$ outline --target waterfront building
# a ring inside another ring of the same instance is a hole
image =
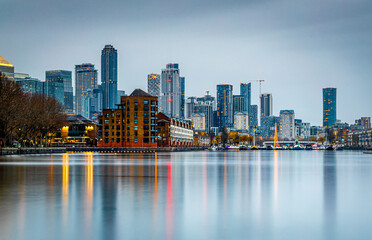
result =
[[[310,138],[310,123],[306,123],[304,122],[300,119],[295,119],[295,136],[300,138],[302,139],[306,139]]]
[[[249,109],[249,126],[252,128],[256,128],[258,125],[258,106],[256,105],[251,105]]]
[[[218,126],[221,130],[224,127],[230,128],[233,127],[234,120],[233,111],[233,96],[232,94],[233,90],[233,86],[228,84],[221,84],[217,85],[217,117],[219,122]]]
[[[186,100],[186,118],[189,119],[194,112],[194,107],[196,103],[196,97],[188,97]]]
[[[14,66],[4,58],[1,55],[0,58],[0,73],[5,74],[3,75],[9,79],[13,79],[14,77]]]
[[[271,116],[273,113],[273,103],[272,94],[270,93],[264,93],[260,95],[260,100],[261,114],[261,118],[265,116]]]
[[[160,97],[160,76],[161,75],[152,73],[147,75],[149,76],[147,77],[148,81],[147,87],[148,89],[148,93],[154,96],[159,97]]]
[[[88,63],[82,63],[84,64],[75,65],[75,113],[79,115],[81,115],[87,118],[89,118],[89,110],[83,110],[83,106],[82,99],[86,97],[86,93],[88,90],[93,91],[93,89],[97,89],[97,68],[96,70],[94,64]],[[82,97],[84,93],[85,97]]]
[[[169,116],[177,118],[185,118],[185,77],[180,77],[180,73],[179,64],[175,63],[168,63],[165,69],[162,69],[161,78],[161,94],[160,105],[159,107],[160,111]]]
[[[103,109],[115,109],[117,101],[117,84],[118,86],[117,79],[117,50],[111,45],[106,45],[102,51],[101,56],[101,83],[103,95]]]
[[[275,116],[265,116],[261,118],[261,136],[264,138],[270,138],[274,137],[275,133],[275,127],[277,127],[277,131],[279,131],[280,119],[279,117]]]
[[[372,129],[362,129],[364,130],[349,131],[347,137],[347,144],[349,147],[360,148],[371,149],[372,147]]]
[[[194,128],[195,131],[205,131],[206,129],[206,118],[204,113],[193,113],[191,116],[190,120],[192,121]]]
[[[70,114],[66,116],[66,124],[57,132],[56,136],[53,141],[58,144],[75,145],[80,147],[83,146],[96,146],[97,142],[97,124],[90,120],[80,115]]]
[[[194,131],[194,137],[193,144],[194,146],[207,147],[210,145],[210,136],[206,133],[208,132],[202,131]]]
[[[241,110],[249,113],[249,111],[251,104],[251,83],[249,82],[247,83],[240,83],[240,95],[244,97],[244,108],[245,109]]]
[[[317,139],[319,126],[311,126],[310,129],[310,138],[314,138]]]
[[[213,124],[213,120],[214,114],[213,116],[213,111],[215,107],[215,98],[210,95],[209,92],[210,91],[207,91],[205,96],[196,98],[196,103],[194,104],[194,108],[193,112],[196,113],[203,113],[205,116],[205,130],[208,134],[210,132],[210,128],[211,128]]]
[[[336,101],[337,95],[336,97],[337,89],[335,88],[323,88],[323,126],[326,127],[330,127],[336,123],[337,116],[336,107]]]
[[[60,102],[64,105],[65,111],[65,112],[69,114],[73,114],[74,112],[73,92],[72,81],[72,73],[71,71],[63,70],[48,70],[50,71],[46,71],[46,94],[50,96],[55,97],[59,100],[59,95],[61,90],[59,88],[60,83],[62,82],[63,86],[63,100]]]
[[[281,110],[280,113],[279,118],[280,122],[279,129],[279,138],[282,140],[286,140],[286,139],[290,140],[295,138],[295,115],[294,110]]]
[[[245,108],[245,99],[243,95],[233,95],[233,110],[234,114],[236,112],[243,112]]]
[[[248,131],[249,127],[249,117],[248,112],[242,111],[238,111],[234,113],[234,128],[235,130],[244,131],[244,130]]]
[[[157,127],[158,147],[187,147],[192,146],[193,142],[193,126],[192,121],[178,118],[168,117],[167,115],[160,112],[157,119]]]
[[[24,93],[31,94],[43,94],[44,92],[44,82],[43,82],[36,78],[31,78],[28,74],[20,73],[14,73],[14,79],[19,85],[22,89]]]
[[[358,125],[363,127],[363,129],[370,129],[371,127],[371,118],[369,117],[362,117],[359,119],[355,120],[355,125]]]
[[[128,96],[124,96],[121,98],[121,102],[117,109],[103,109],[103,114],[99,117],[99,121],[101,128],[100,130],[102,134],[102,141],[99,142],[99,146],[106,147],[157,147],[156,134],[156,129],[158,106],[158,98],[147,93],[140,89],[136,89]]]

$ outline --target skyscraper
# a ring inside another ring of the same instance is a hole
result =
[[[273,115],[273,111],[272,94],[270,93],[264,93],[260,95],[261,113],[261,118],[265,116],[269,116]]]
[[[159,110],[165,114],[177,118],[184,118],[184,80],[181,79],[180,74],[179,65],[176,63],[168,63],[165,69],[162,69],[161,78],[161,98]],[[183,109],[181,108],[183,103]]]
[[[103,109],[115,109],[117,101],[117,50],[111,45],[106,45],[102,51],[101,58],[101,78],[103,94]]]
[[[233,111],[235,115],[235,112],[247,112],[248,114],[248,111],[244,111],[245,107],[245,100],[244,96],[240,95],[233,95]]]
[[[31,94],[43,94],[44,92],[44,82],[40,81],[40,80],[35,78],[31,78],[28,74],[18,73],[14,73],[14,79],[21,87],[24,93]]]
[[[288,140],[296,138],[295,137],[295,115],[294,110],[281,110],[280,113],[279,120],[280,118],[279,135],[280,139],[284,139],[282,140],[288,139]]]
[[[251,105],[251,84],[250,82],[248,83],[241,83],[240,86],[240,95],[244,97],[244,107],[243,111],[248,112],[249,112],[249,108]]]
[[[263,138],[267,138],[274,137],[275,131],[275,125],[277,128],[277,130],[279,130],[280,120],[280,118],[276,116],[265,116],[261,118],[261,134]]]
[[[194,107],[196,103],[196,97],[188,97],[186,100],[186,118],[190,118],[191,116],[194,112]]]
[[[97,88],[97,71],[94,66],[94,64],[88,63],[84,63],[79,65],[75,65],[75,114],[77,114],[82,115],[85,117],[89,118],[89,112],[88,115],[83,115],[83,114],[82,97],[82,96],[84,92],[84,96],[87,96],[86,91],[89,90],[94,91],[92,90]]]
[[[181,92],[180,95],[181,98],[180,103],[180,114],[181,118],[185,118],[185,77],[180,77]]]
[[[229,128],[233,127],[234,120],[233,109],[233,97],[232,93],[233,89],[233,86],[228,84],[219,84],[221,85],[217,85],[217,117],[219,121],[219,127],[221,130],[224,126]]]
[[[258,124],[258,106],[256,105],[251,105],[249,109],[249,127],[252,128],[257,128]]]
[[[323,126],[326,127],[330,127],[336,123],[337,116],[336,113],[336,97],[337,89],[335,88],[323,88]]]
[[[46,87],[47,91],[46,93],[51,96],[55,97],[59,100],[60,100],[58,96],[59,96],[60,93],[58,93],[59,89],[60,82],[62,82],[63,86],[63,99],[61,103],[64,105],[66,113],[73,114],[74,112],[73,94],[72,79],[72,73],[71,71],[61,70],[49,70],[51,71],[46,71]]]
[[[154,96],[160,97],[160,76],[161,75],[152,73],[153,74],[148,74],[148,93]]]

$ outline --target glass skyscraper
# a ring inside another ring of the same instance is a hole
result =
[[[89,112],[85,111],[86,107],[83,107],[82,99],[84,94],[84,98],[88,95],[85,93],[89,90],[92,91],[97,88],[97,71],[94,66],[94,64],[88,63],[84,63],[79,65],[75,65],[75,113],[83,116],[87,118],[89,118]]]
[[[219,122],[219,126],[220,130],[224,127],[232,128],[234,123],[233,106],[233,86],[228,84],[219,84],[221,85],[217,85],[217,117]]]
[[[46,94],[48,95],[56,98],[64,105],[66,113],[73,114],[74,112],[73,92],[72,81],[72,73],[71,71],[61,70],[49,70],[51,71],[46,71],[46,84],[45,82],[46,88]],[[61,90],[61,84],[61,82],[63,86]],[[61,95],[63,96],[61,100]]]
[[[244,96],[240,95],[233,95],[233,111],[235,115],[235,112],[247,112],[248,114],[248,111],[245,111],[245,100]]]
[[[240,86],[240,95],[244,97],[244,107],[243,111],[248,112],[249,112],[249,108],[251,105],[251,84],[250,82],[248,83],[241,83]]]
[[[152,95],[152,96],[156,96],[159,97],[160,95],[160,76],[161,75],[152,73],[153,74],[148,74],[148,93]]]
[[[336,113],[336,97],[337,89],[335,88],[323,88],[323,126],[326,127],[330,127],[336,123],[337,116]]]
[[[103,109],[115,109],[117,101],[117,50],[111,45],[106,45],[102,51],[101,58],[101,78],[103,94]]]
[[[181,90],[180,88],[181,92],[180,95],[181,99],[180,102],[180,114],[181,118],[185,118],[185,77],[180,77],[180,82]]]
[[[261,118],[265,116],[269,116],[273,115],[273,111],[272,94],[270,93],[262,93],[260,97],[260,102],[261,112],[260,114]],[[262,123],[261,124],[262,126]]]

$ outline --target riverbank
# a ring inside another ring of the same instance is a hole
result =
[[[66,147],[68,148],[60,147],[55,147],[53,148],[0,148],[0,155],[12,155],[35,154],[43,154],[64,153],[87,152],[111,153],[135,153],[158,152],[170,152],[193,151],[202,151],[208,149],[205,147],[173,147],[167,148],[163,147],[155,148],[123,148],[117,147],[113,148],[109,147]]]

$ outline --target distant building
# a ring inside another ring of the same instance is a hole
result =
[[[251,105],[249,109],[249,124],[250,128],[256,128],[258,125],[258,106],[256,105]]]
[[[233,108],[233,96],[232,94],[233,90],[233,86],[228,84],[219,84],[221,85],[217,85],[217,117],[219,121],[219,126],[218,126],[221,130],[223,127],[232,128],[234,123]]]
[[[31,78],[28,74],[18,73],[14,73],[14,79],[21,87],[24,93],[33,94],[43,94],[44,92],[44,82],[43,82],[36,78]]]
[[[180,74],[179,65],[176,63],[168,63],[165,69],[162,69],[161,78],[161,93],[159,110],[168,116],[171,116],[177,118],[184,118],[184,79],[181,79]]]
[[[310,123],[306,123],[302,122],[303,121],[299,119],[295,119],[295,136],[298,137],[302,139],[306,139],[310,138]]]
[[[247,130],[248,132],[249,126],[249,119],[248,112],[242,111],[240,112],[235,112],[234,115],[234,129],[239,130]]]
[[[197,102],[196,101],[196,97],[188,97],[186,100],[186,118],[189,119],[194,112],[194,107]]]
[[[205,131],[206,127],[206,121],[205,114],[203,113],[193,113],[191,116],[190,120],[193,122],[193,126],[195,131]]]
[[[106,45],[102,51],[101,56],[101,77],[103,97],[103,109],[115,109],[117,101],[117,85],[118,87],[117,78],[117,50],[111,45]]]
[[[265,116],[261,118],[261,136],[264,138],[269,138],[274,137],[275,133],[275,125],[277,128],[278,134],[279,132],[280,122],[280,118],[276,116]]]
[[[371,118],[369,117],[362,117],[359,119],[355,120],[355,125],[358,125],[363,127],[363,129],[370,129],[371,127]]]
[[[121,100],[121,97],[126,96],[126,94],[124,90],[118,90],[117,93],[117,104],[120,104]]]
[[[205,131],[208,133],[210,133],[210,128],[211,128],[213,124],[213,120],[214,114],[213,116],[213,111],[215,107],[215,98],[210,95],[209,92],[210,91],[207,91],[205,96],[196,98],[196,102],[194,105],[194,113],[203,113],[205,116],[205,126],[206,124]]]
[[[83,112],[83,108],[82,103],[83,93],[89,90],[92,91],[97,88],[97,68],[96,70],[94,64],[88,63],[84,63],[79,65],[75,65],[75,113],[79,115],[81,115],[87,118],[89,118],[89,112],[88,114],[84,114]]]
[[[66,113],[73,114],[74,112],[73,94],[72,79],[72,73],[71,71],[63,70],[49,70],[51,71],[46,71],[46,94],[53,97],[57,98],[59,101],[60,92],[57,91],[61,91],[59,87],[59,86],[62,81],[63,87],[63,100],[60,102],[64,105],[65,111]]]
[[[233,110],[234,114],[236,112],[243,112],[245,108],[245,100],[244,96],[240,95],[233,95]]]
[[[10,78],[8,79],[13,79],[14,75],[14,66],[4,58],[0,56],[0,72],[6,76],[4,77]]]
[[[243,111],[248,112],[251,105],[251,83],[249,82],[247,83],[240,83],[240,95],[244,97],[244,107]]]
[[[89,118],[93,120],[98,122],[98,116],[102,114],[102,109],[103,109],[102,105],[103,101],[103,96],[102,89],[100,85],[98,85],[96,89],[93,89],[92,94],[92,96],[90,100],[90,107]]]
[[[148,74],[148,78],[147,76],[148,82],[147,86],[148,88],[148,93],[154,96],[160,97],[160,76],[161,75],[152,73],[153,74]]]
[[[160,147],[187,147],[192,146],[193,142],[193,123],[189,120],[168,117],[168,116],[160,112],[158,115],[157,127],[158,145]]]
[[[337,117],[336,107],[337,89],[335,88],[323,88],[323,126],[326,127],[330,127],[336,123]]]
[[[180,82],[181,86],[180,91],[181,89],[180,98],[181,96],[180,105],[180,116],[181,118],[185,118],[185,109],[186,111],[185,106],[185,77],[180,77]]]
[[[280,125],[278,133],[279,133],[279,138],[283,140],[288,139],[294,139],[295,137],[295,124],[294,119],[295,121],[295,115],[294,110],[281,110],[280,113],[279,117],[280,119]]]
[[[360,148],[371,149],[372,147],[372,129],[368,129],[364,130],[354,131],[349,131],[348,134],[347,144],[349,147]]]
[[[261,118],[265,116],[271,116],[273,113],[273,103],[272,94],[270,93],[264,93],[260,95],[260,99],[261,113]]]
[[[149,94],[140,89],[137,89],[132,92],[130,96],[125,96],[121,98],[121,103],[117,109],[103,109],[103,114],[100,118],[99,122],[101,126],[102,140],[99,144],[99,146],[106,147],[157,147],[156,134],[156,126],[157,118],[156,114],[158,110],[158,101],[156,97]]]

